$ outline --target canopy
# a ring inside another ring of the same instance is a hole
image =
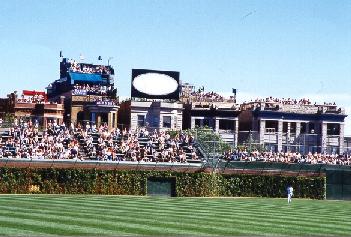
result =
[[[70,72],[69,74],[71,78],[71,84],[74,84],[75,80],[76,81],[91,83],[102,83],[103,81],[101,74],[90,74],[86,73]]]

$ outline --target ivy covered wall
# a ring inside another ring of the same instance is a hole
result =
[[[295,177],[260,175],[232,174],[228,175],[217,173],[207,173],[203,172],[191,173],[168,171],[153,171],[131,170],[126,171],[112,170],[82,169],[29,168],[6,168],[2,167],[0,170],[0,193],[34,193],[57,194],[102,194],[125,195],[146,195],[147,191],[147,177],[176,177],[176,195],[180,197],[200,196],[205,197],[225,196],[232,197],[286,197],[286,187],[293,184],[295,197],[319,199],[324,199],[325,195],[325,177]]]

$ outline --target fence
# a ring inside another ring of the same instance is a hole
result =
[[[218,133],[224,141],[234,147],[238,147],[245,148],[249,151],[254,150],[278,152],[280,151],[287,152],[297,152],[304,154],[317,152],[319,153],[324,152],[328,154],[340,154],[340,148],[343,144],[340,144],[340,136],[336,135],[327,135],[322,141],[322,136],[319,134],[309,133],[311,134],[301,133],[302,134],[288,133],[266,132],[262,135],[257,131],[240,131],[236,133],[233,131],[220,131]],[[344,138],[344,150],[343,153],[351,153],[351,142]]]
[[[156,169],[160,169],[173,170],[180,169],[184,170],[191,169],[198,169],[204,166],[200,163],[194,163],[160,162],[149,162],[117,161],[98,161],[88,160],[82,161],[78,160],[52,159],[37,159],[15,158],[0,158],[0,167],[16,167],[27,168],[31,167],[50,168],[80,168],[103,169],[113,170],[116,169]]]

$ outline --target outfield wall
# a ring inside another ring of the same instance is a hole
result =
[[[160,166],[147,167],[139,165],[137,169],[122,169],[123,166],[117,166],[113,169],[100,169],[103,165],[96,167],[44,167],[42,163],[31,163],[31,167],[24,163],[8,161],[5,166],[1,161],[0,174],[0,193],[32,193],[55,194],[96,194],[119,195],[144,195],[161,194],[182,197],[214,197],[218,196],[233,197],[286,197],[286,187],[291,184],[295,189],[295,197],[302,198],[325,199],[326,181],[325,177],[315,176],[300,176],[270,175],[269,173],[255,174],[247,174],[239,172],[226,173],[218,172],[211,172],[219,170],[211,170],[189,165],[184,167]]]

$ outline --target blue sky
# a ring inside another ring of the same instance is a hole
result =
[[[180,71],[181,80],[189,82],[197,86],[203,86],[208,90],[231,94],[231,88],[238,88],[238,99],[244,101],[266,96],[299,98],[308,97],[319,102],[336,102],[351,114],[351,1],[325,1],[321,0],[297,1],[267,1],[263,0],[253,1],[204,1],[181,0],[177,1],[116,1],[2,1],[0,5],[0,96],[3,97],[14,90],[33,89],[40,90],[59,77],[59,51],[62,50],[65,57],[78,59],[81,52],[85,57],[86,62],[97,63],[97,57],[101,55],[105,64],[110,56],[114,58],[109,62],[115,67],[119,96],[130,96],[131,68],[143,68]],[[351,119],[347,118],[346,133],[351,135]]]

